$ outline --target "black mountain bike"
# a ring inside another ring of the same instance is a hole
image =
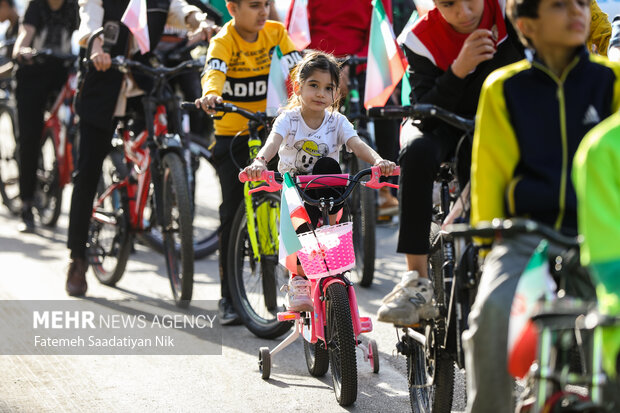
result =
[[[478,249],[471,242],[463,244],[456,242],[452,236],[441,230],[441,225],[460,195],[460,191],[453,191],[456,179],[456,165],[452,163],[443,163],[435,180],[439,184],[440,202],[434,209],[430,235],[429,274],[435,293],[433,311],[423,317],[419,324],[402,328],[403,333],[396,349],[406,357],[409,388],[411,406],[414,413],[431,412],[449,413],[451,411],[454,385],[454,365],[464,369],[464,358],[460,334],[467,328],[467,317],[476,294],[479,275],[477,264]],[[412,106],[375,108],[369,109],[369,117],[402,118],[409,117],[416,121],[428,118],[437,118],[465,132],[462,139],[468,139],[473,132],[474,122],[456,115],[446,110],[430,104],[417,104]]]

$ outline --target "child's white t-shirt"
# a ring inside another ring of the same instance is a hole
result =
[[[285,111],[278,116],[273,125],[272,131],[284,137],[279,149],[279,156],[278,171],[282,173],[289,172],[295,174],[309,174],[319,158],[328,156],[338,161],[340,148],[351,138],[358,135],[353,126],[344,115],[338,112],[331,112],[326,109],[323,121],[319,128],[313,129],[306,125],[300,112],[300,107]]]

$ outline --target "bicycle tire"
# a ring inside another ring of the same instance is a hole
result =
[[[217,209],[211,210],[207,205],[198,205],[196,197],[196,179],[194,178],[191,190],[193,195],[191,198],[194,202],[193,209],[193,241],[194,259],[202,259],[216,252],[219,246],[219,217]],[[192,166],[192,170],[195,174],[202,168],[212,166],[208,152],[203,141],[192,136],[190,149],[191,153],[191,162],[196,164]],[[151,231],[142,233],[141,237],[151,248],[160,253],[164,252],[163,237],[157,226],[153,225]],[[217,180],[217,175],[214,170],[207,180],[209,186],[219,187]],[[209,193],[209,203],[213,204],[212,195],[214,190],[219,190],[219,188],[205,188],[203,184],[200,188],[205,189],[205,193]],[[176,249],[180,249],[179,244]]]
[[[350,199],[349,206],[351,212],[353,224],[353,241],[355,249],[356,261],[356,265],[351,272],[351,279],[363,287],[370,287],[374,278],[376,251],[376,196],[375,191],[364,188],[356,188],[353,193]],[[351,174],[355,174],[361,170],[370,167],[370,165],[352,156],[349,162],[349,170]]]
[[[431,246],[437,244],[437,247],[431,251],[428,261],[429,265],[429,277],[433,284],[435,301],[438,307],[445,306],[445,296],[442,269],[444,258],[441,240],[439,239],[440,235],[441,227],[432,221],[430,230],[429,241]]]
[[[311,343],[305,340],[304,341],[304,351],[307,367],[310,374],[315,377],[322,377],[327,373],[329,366],[329,355],[324,342],[318,339],[316,343]]]
[[[35,197],[34,205],[39,217],[41,224],[48,227],[54,227],[60,215],[63,195],[63,189],[60,185],[60,180],[56,149],[53,130],[49,128],[44,131],[41,144],[36,177]]]
[[[440,351],[434,351],[432,356],[428,358],[422,345],[409,337],[405,336],[409,350],[406,355],[407,363],[407,372],[410,402],[413,413],[451,413],[454,385],[454,363],[448,355]],[[430,381],[433,385],[427,385]]]
[[[3,202],[13,215],[18,215],[21,210],[21,202],[19,196],[19,181],[18,146],[16,129],[16,122],[13,109],[7,106],[0,106],[0,194]]]
[[[94,213],[90,220],[87,251],[89,262],[97,279],[104,285],[113,286],[122,278],[131,252],[133,238],[129,230],[127,195],[125,188],[119,188],[108,195],[101,206]],[[97,198],[114,183],[124,178],[126,170],[122,159],[123,155],[121,151],[113,150],[104,161],[101,178],[98,185]],[[114,223],[106,223],[107,220],[97,219],[96,216],[112,218]],[[109,243],[104,235],[110,232]]]
[[[184,308],[188,306],[192,296],[193,288],[194,259],[192,233],[192,218],[188,186],[183,163],[177,153],[169,152],[162,157],[162,186],[163,194],[162,217],[163,221],[161,225],[163,237],[167,272],[176,305]],[[177,243],[181,248],[176,249]]]
[[[327,331],[326,338],[328,345],[328,351],[334,389],[337,401],[342,406],[348,406],[354,403],[357,397],[357,374],[356,341],[353,329],[348,293],[345,286],[339,283],[332,283],[327,287],[326,296]]]
[[[228,255],[228,266],[229,270],[228,279],[230,293],[236,310],[245,325],[252,333],[261,338],[272,339],[279,337],[289,331],[293,322],[278,322],[277,317],[277,311],[286,311],[283,294],[277,295],[277,285],[288,284],[288,272],[277,264],[277,249],[271,257],[261,253],[260,261],[254,257],[248,233],[248,226],[245,206],[243,203],[238,209],[233,220]],[[280,198],[277,194],[267,193],[260,193],[252,196],[256,211],[259,206],[267,203],[268,208],[276,208],[279,212]],[[276,293],[275,307],[271,308],[274,302],[273,297]],[[264,268],[266,261],[268,268],[266,272]],[[272,224],[279,226],[278,221]],[[274,277],[265,281],[266,277]],[[265,290],[265,285],[271,286]]]

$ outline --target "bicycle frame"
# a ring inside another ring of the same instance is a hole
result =
[[[71,175],[73,171],[73,155],[72,151],[73,145],[69,138],[68,134],[73,132],[69,129],[75,126],[75,114],[73,104],[73,100],[76,93],[77,81],[77,76],[75,72],[71,71],[68,78],[45,118],[43,130],[52,130],[54,143],[56,150],[57,161],[59,176],[58,184],[62,188],[71,181]],[[62,106],[70,108],[70,113],[61,113]]]
[[[278,321],[298,320],[294,331],[282,342],[269,353],[273,355],[285,348],[300,335],[311,343],[316,343],[319,339],[326,342],[325,328],[326,324],[326,303],[324,299],[327,289],[331,284],[338,283],[343,285],[347,290],[354,332],[356,337],[363,333],[372,331],[372,320],[368,317],[360,317],[355,291],[351,282],[342,274],[329,275],[311,280],[311,294],[314,304],[314,310],[308,318],[301,317],[299,313],[286,312],[278,314]],[[298,183],[302,188],[323,187],[323,185],[342,185],[343,178],[349,179],[350,175],[303,175],[298,177]],[[362,171],[351,179],[354,183],[348,186],[344,193],[337,199],[319,200],[324,217],[324,222],[329,222],[326,216],[330,204],[342,204],[360,182],[361,176],[368,174]],[[260,183],[267,183],[249,191],[249,193],[264,191],[274,192],[281,189],[281,184],[277,183],[275,173],[271,171],[264,171]],[[363,184],[368,187],[377,189],[384,186],[394,186],[386,182],[379,183],[380,169],[374,166],[371,170],[371,179]],[[368,359],[368,349],[359,343],[358,344],[363,351],[366,359]],[[304,193],[300,193],[305,201],[316,201],[307,197]],[[239,175],[242,181],[247,181],[243,172]],[[314,182],[320,179],[327,179],[320,184]],[[398,174],[400,170],[396,170],[394,175]]]

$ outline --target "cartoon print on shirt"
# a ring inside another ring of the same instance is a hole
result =
[[[317,144],[316,142],[309,140],[301,141],[295,142],[294,147],[298,150],[295,162],[295,167],[298,173],[311,173],[314,165],[318,159],[328,155],[329,151],[328,145],[323,143]]]

